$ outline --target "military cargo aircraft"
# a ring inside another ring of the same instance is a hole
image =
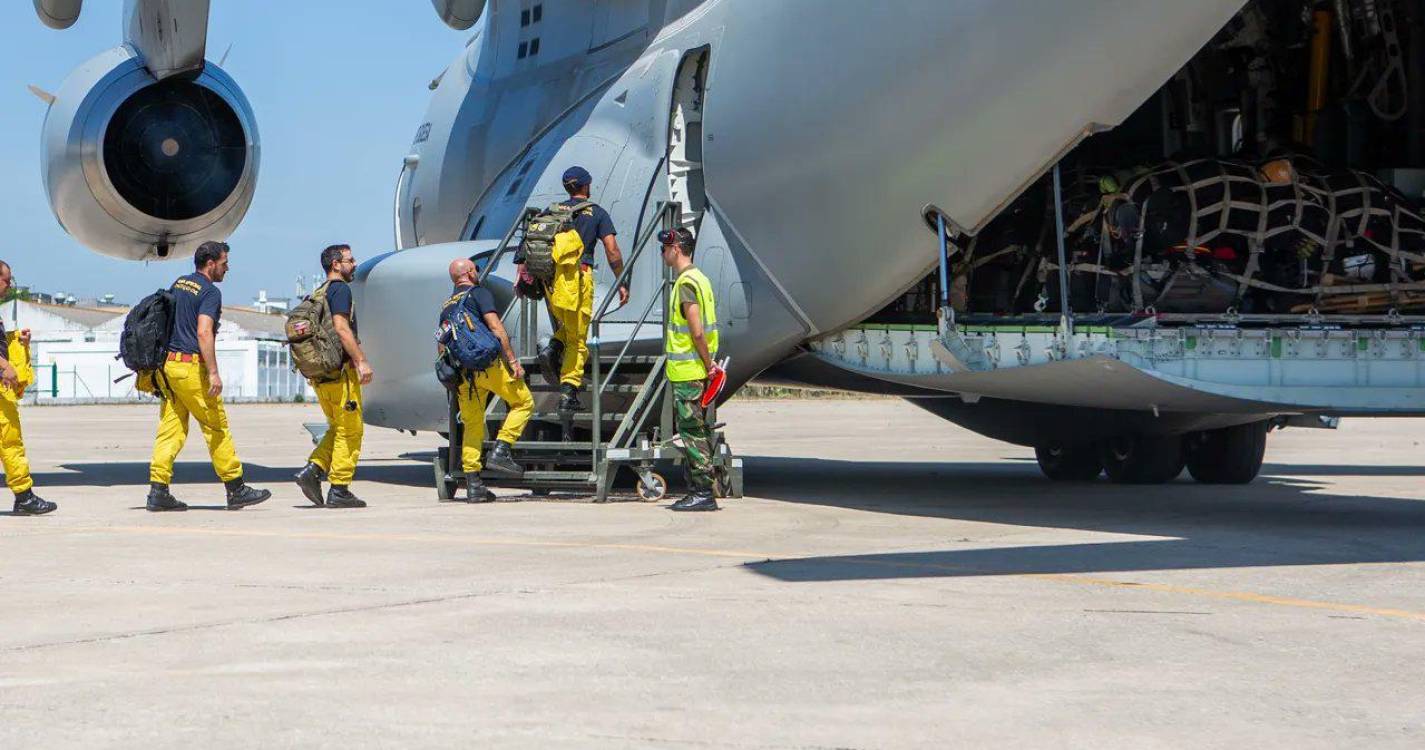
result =
[[[1410,312],[1424,256],[1401,244],[1422,189],[1425,63],[1421,9],[1387,0],[1076,0],[894,0],[433,0],[440,19],[470,36],[431,85],[431,103],[406,154],[392,154],[394,248],[359,268],[364,344],[380,376],[366,394],[368,422],[404,430],[445,430],[448,408],[429,367],[431,309],[447,292],[446,263],[462,255],[493,262],[488,284],[509,301],[516,272],[504,251],[525,210],[564,198],[559,175],[576,163],[594,174],[593,194],[631,244],[669,203],[697,233],[697,262],[716,286],[724,351],[733,354],[729,393],[751,379],[895,394],[988,436],[1034,447],[1050,478],[1166,482],[1187,467],[1200,482],[1247,482],[1258,473],[1269,428],[1327,424],[1333,415],[1425,414],[1425,339]],[[135,259],[181,256],[238,225],[257,185],[258,127],[238,85],[203,55],[208,1],[126,0],[124,44],[82,65],[53,96],[44,130],[46,184],[62,226],[95,251]],[[657,325],[634,330],[639,311],[663,283],[656,258],[632,269],[632,304],[607,314],[602,336],[657,351]],[[1270,186],[1329,216],[1319,243],[1277,253],[1264,241],[1277,222]],[[1218,231],[1196,229],[1208,216],[1190,178],[1161,184],[1162,163],[1208,165],[1219,185],[1248,187],[1223,197]],[[1327,169],[1350,170],[1384,198],[1349,216]],[[34,0],[43,21],[59,29],[77,18],[81,0]],[[1388,201],[1396,213],[1376,229],[1349,224]],[[1261,208],[1252,227],[1226,231],[1237,204]],[[1163,207],[1180,198],[1195,228],[1183,231]],[[596,269],[600,302],[615,281],[610,268]],[[1263,276],[1284,252],[1287,282]],[[1092,248],[1129,250],[1118,267]],[[1205,302],[1226,282],[1225,302]],[[1087,231],[1089,251],[1070,244]]]

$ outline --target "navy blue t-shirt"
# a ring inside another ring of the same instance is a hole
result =
[[[476,286],[470,294],[466,295],[466,291],[471,291],[472,287],[454,287],[452,295],[443,306],[440,319],[443,323],[447,311],[452,305],[463,302],[465,309],[474,314],[477,319],[484,323],[484,316],[488,313],[494,313],[498,318],[500,314],[493,295],[489,290],[482,287]]]
[[[216,336],[222,308],[221,295],[219,287],[197,272],[176,279],[171,288],[175,298],[175,307],[173,328],[167,351],[181,353],[200,354],[197,332],[198,316],[209,315],[214,320],[214,332]]]
[[[332,314],[339,314],[347,316],[353,335],[356,336],[358,330],[353,298],[351,289],[348,283],[338,280],[333,280],[328,283],[326,294],[327,303]]]
[[[603,238],[617,233],[611,218],[607,211],[595,204],[589,210],[578,213],[574,218],[574,228],[579,234],[585,250],[580,262],[587,265],[594,265],[594,251],[596,246],[600,245]],[[567,206],[575,205],[585,199],[570,199],[562,203]]]

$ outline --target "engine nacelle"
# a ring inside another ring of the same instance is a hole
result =
[[[65,80],[50,107],[43,128],[43,176],[52,209],[63,228],[83,244],[102,254],[134,260],[190,256],[203,241],[226,239],[240,223],[254,195],[259,163],[259,142],[255,118],[247,100],[235,81],[210,61],[197,76],[180,76],[157,82],[132,47],[126,45],[102,53],[79,67]]]

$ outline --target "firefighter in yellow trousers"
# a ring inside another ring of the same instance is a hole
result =
[[[462,467],[467,479],[467,501],[471,503],[487,502],[494,499],[480,477],[482,469],[507,477],[522,477],[525,469],[514,461],[512,451],[533,413],[533,397],[524,379],[524,371],[510,344],[492,294],[477,284],[478,279],[476,267],[470,260],[461,258],[451,263],[449,271],[454,287],[452,295],[443,305],[440,319],[444,336],[444,327],[457,312],[470,317],[469,322],[484,326],[500,344],[501,356],[480,372],[467,372],[457,390],[457,398],[464,434],[462,445]],[[482,462],[483,444],[486,432],[485,411],[491,393],[505,401],[508,411],[491,452]]]
[[[367,505],[350,491],[361,448],[364,431],[361,388],[372,381],[373,371],[359,344],[355,305],[350,285],[357,263],[348,244],[336,244],[323,249],[320,260],[328,281],[315,294],[322,294],[331,317],[330,323],[343,350],[343,366],[337,379],[311,383],[328,423],[328,428],[305,467],[296,474],[295,481],[304,494],[314,505],[335,508],[359,508]],[[324,479],[331,482],[324,501],[321,486]]]
[[[574,166],[563,172],[562,183],[570,197],[563,205],[574,207],[573,228],[581,245],[581,254],[576,263],[561,263],[548,293],[550,310],[559,327],[553,338],[562,349],[562,358],[557,367],[562,397],[558,409],[566,421],[581,408],[577,393],[582,385],[588,351],[587,338],[593,311],[595,246],[601,244],[614,276],[618,277],[623,272],[623,262],[613,222],[607,211],[590,201],[592,175],[582,167]],[[556,365],[550,349],[541,354],[546,379],[552,382]],[[629,287],[624,284],[617,289],[621,305],[628,304]]]
[[[150,489],[145,508],[151,512],[182,511],[188,506],[174,498],[169,489],[175,461],[188,436],[189,417],[197,421],[203,433],[215,471],[226,487],[227,509],[234,510],[265,501],[272,493],[248,486],[243,480],[243,469],[235,451],[221,395],[223,385],[217,368],[216,337],[221,315],[221,294],[216,285],[226,277],[229,248],[222,242],[204,242],[194,255],[195,272],[177,279],[170,289],[174,298],[173,323],[161,377],[156,379],[162,400],[158,430],[150,468]]]
[[[24,390],[33,380],[33,373],[29,363],[30,331],[26,329],[7,334],[0,322],[0,461],[3,465],[7,485],[15,496],[13,515],[40,515],[57,510],[57,504],[42,499],[35,494],[23,440],[18,405]],[[9,264],[0,260],[0,295],[4,295],[13,285],[13,275]]]

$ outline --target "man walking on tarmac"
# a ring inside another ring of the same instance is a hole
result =
[[[295,482],[313,505],[334,508],[366,508],[366,503],[355,496],[349,489],[359,457],[364,430],[362,414],[362,387],[372,381],[373,371],[359,344],[357,318],[350,283],[357,265],[349,245],[337,244],[326,247],[321,253],[320,262],[328,281],[312,295],[324,297],[330,316],[331,325],[343,349],[342,368],[335,379],[311,383],[328,423],[328,428],[322,439],[310,455],[307,465],[295,475]],[[324,502],[321,483],[329,478],[331,484]]]
[[[494,500],[480,476],[483,467],[496,474],[517,478],[523,476],[525,470],[512,459],[512,448],[523,432],[533,412],[534,400],[524,378],[524,371],[510,343],[493,296],[488,290],[478,286],[477,268],[470,259],[460,258],[450,264],[449,273],[454,286],[452,296],[443,304],[440,320],[442,338],[453,333],[448,327],[460,324],[484,326],[499,342],[500,356],[481,372],[463,372],[463,381],[456,390],[460,417],[464,425],[461,458],[463,471],[467,479],[467,501],[473,504]],[[486,431],[485,414],[488,398],[492,393],[505,401],[508,411],[493,448],[482,464],[482,449]],[[457,315],[466,317],[464,322],[454,319]]]
[[[12,336],[6,334],[0,321],[0,461],[3,465],[7,485],[14,495],[13,515],[41,515],[56,510],[58,506],[35,495],[24,446],[18,407],[18,403],[26,384],[18,370],[28,370],[30,331],[24,328]],[[0,260],[0,297],[13,287],[13,273],[8,263]]]
[[[226,243],[210,241],[200,245],[194,257],[195,272],[178,278],[170,288],[174,298],[172,329],[159,385],[161,401],[160,419],[150,470],[150,490],[145,508],[154,512],[187,510],[187,505],[174,498],[169,489],[175,461],[187,438],[190,416],[197,421],[203,433],[215,471],[225,485],[229,511],[264,502],[272,493],[247,486],[243,479],[243,468],[235,452],[221,396],[223,385],[217,364],[215,339],[221,316],[221,294],[216,284],[222,282],[229,268],[229,248]]]
[[[566,421],[581,408],[578,398],[588,353],[587,337],[593,311],[595,244],[602,244],[615,279],[623,272],[623,262],[613,223],[607,211],[590,200],[591,174],[582,167],[572,166],[562,174],[562,184],[570,197],[562,205],[574,207],[573,225],[583,244],[583,253],[576,268],[557,274],[548,296],[550,308],[559,326],[553,338],[562,346],[562,359],[558,373],[562,397],[558,409]],[[547,352],[541,357],[547,379],[553,380],[554,357]],[[617,290],[621,305],[626,305],[629,298],[628,285],[623,285]]]
[[[714,459],[711,430],[702,398],[710,378],[718,370],[715,362],[719,339],[713,290],[709,279],[693,265],[694,237],[688,229],[680,228],[659,232],[663,262],[672,269],[676,278],[669,299],[665,337],[666,373],[675,400],[676,426],[682,441],[690,487],[689,494],[669,507],[676,511],[714,511],[719,509],[715,496]]]

